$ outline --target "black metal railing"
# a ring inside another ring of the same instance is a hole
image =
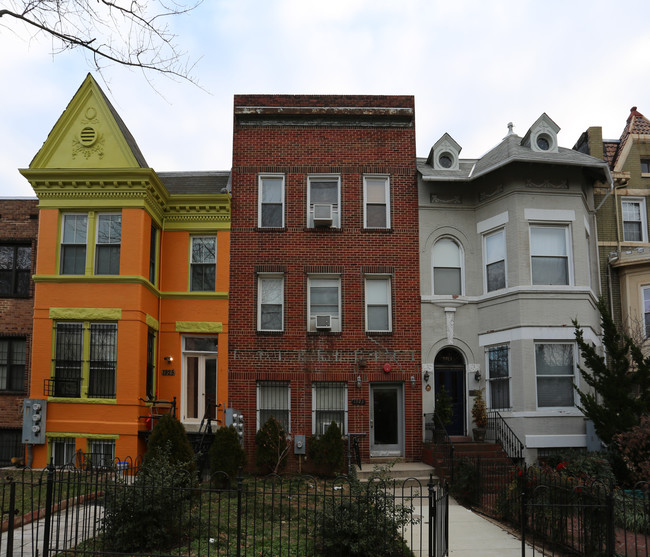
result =
[[[524,452],[525,446],[510,427],[498,411],[491,409],[488,413],[488,420],[486,438],[499,444],[514,463],[518,463],[522,461],[524,457]]]
[[[146,473],[126,460],[108,469],[49,468],[43,471],[21,470],[0,477],[0,520],[9,532],[0,539],[0,556],[11,555],[18,550],[20,554],[46,557],[57,554],[107,556],[116,554],[169,556],[174,555],[230,556],[277,555],[329,555],[347,539],[353,544],[371,534],[374,548],[391,548],[389,555],[443,557],[448,555],[448,488],[434,483],[432,478],[425,484],[414,485],[388,479],[376,479],[364,484],[346,477],[324,480],[309,476],[238,477],[219,488],[223,474],[218,472],[207,482],[197,483],[195,475]]]
[[[425,423],[425,430],[430,438],[435,447],[435,452],[438,457],[446,479],[453,483],[455,466],[454,461],[455,448],[447,431],[438,414],[434,413],[424,413]]]
[[[44,379],[44,395],[58,397],[77,398],[81,398],[81,388],[82,378],[69,378],[55,377],[53,378]]]

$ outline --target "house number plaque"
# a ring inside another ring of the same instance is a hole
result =
[[[175,374],[175,370],[173,369],[163,369],[162,371],[162,375],[165,376],[174,376]]]

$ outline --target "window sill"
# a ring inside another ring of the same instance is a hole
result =
[[[254,231],[264,233],[275,233],[286,232],[288,228],[284,227],[255,227]]]
[[[390,336],[394,335],[392,330],[390,331],[366,331],[366,335],[369,336]]]
[[[327,233],[331,234],[336,233],[342,233],[343,229],[340,227],[328,227],[325,226],[321,227],[306,227],[302,230],[305,232],[318,233]]]
[[[284,335],[285,330],[277,330],[279,331],[271,330],[257,330],[257,335],[262,336],[280,336]]]
[[[117,404],[116,398],[92,398],[84,397],[86,398],[78,397],[61,397],[49,396],[47,398],[48,402],[61,403],[72,403],[95,404]]]
[[[342,335],[342,331],[307,331],[307,337],[328,336],[340,336]]]
[[[363,228],[359,231],[362,233],[393,233],[394,230],[391,228]]]
[[[9,396],[23,396],[27,393],[26,392],[25,390],[0,390],[0,396],[4,395]]]

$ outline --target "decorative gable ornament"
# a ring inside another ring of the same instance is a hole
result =
[[[530,128],[522,140],[521,145],[529,148],[535,152],[541,152],[558,153],[558,148],[557,135],[560,129],[550,117],[544,112]]]
[[[459,170],[459,155],[462,148],[447,132],[433,145],[427,161],[435,170],[446,171]]]

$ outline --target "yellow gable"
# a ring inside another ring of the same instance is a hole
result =
[[[92,76],[89,74],[53,128],[45,142],[30,164],[29,169],[93,169],[140,168],[147,165],[125,126]]]

